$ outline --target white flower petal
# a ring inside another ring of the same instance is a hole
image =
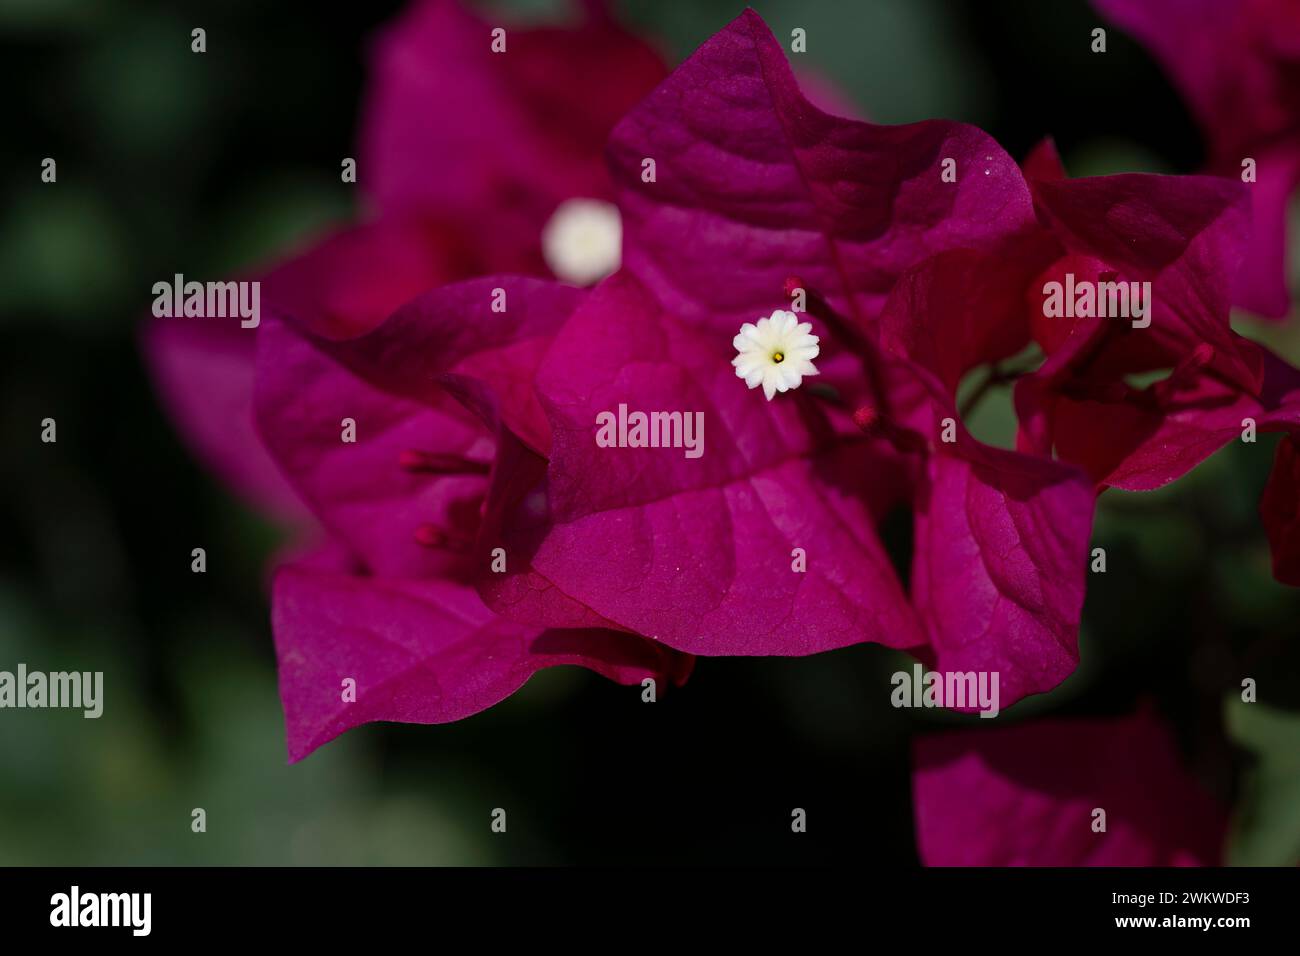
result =
[[[761,383],[766,397],[769,401],[778,393],[798,388],[805,376],[819,374],[811,361],[820,354],[819,337],[811,334],[812,323],[799,321],[799,314],[786,310],[776,310],[770,316],[759,317],[755,323],[744,323],[732,342],[738,354],[731,360],[737,374],[751,389]]]
[[[541,237],[543,257],[557,278],[578,285],[590,285],[617,270],[620,264],[622,229],[618,208],[605,201],[589,198],[572,198],[560,204],[544,227]]]

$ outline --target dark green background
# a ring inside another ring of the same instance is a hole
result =
[[[0,863],[248,863],[839,862],[913,865],[908,747],[910,734],[979,720],[890,708],[888,676],[903,659],[867,644],[810,659],[701,660],[688,686],[648,707],[629,689],[570,668],[547,671],[498,708],[451,726],[371,726],[350,732],[295,767],[286,767],[264,581],[279,535],[198,469],[163,416],[142,369],[134,338],[154,281],[173,274],[220,275],[260,260],[351,214],[353,194],[336,172],[351,148],[364,71],[363,40],[398,4],[111,2],[0,0],[3,121],[0,246],[0,668],[105,670],[105,715],[95,722],[68,711],[0,711]],[[1124,713],[1149,694],[1176,723],[1188,760],[1210,788],[1239,807],[1233,861],[1294,864],[1300,857],[1300,593],[1272,582],[1256,507],[1273,451],[1269,435],[1255,445],[1235,444],[1173,487],[1151,495],[1105,494],[1095,537],[1109,551],[1109,573],[1090,580],[1079,672],[1054,694],[1018,705],[1006,718]],[[1200,159],[1200,139],[1179,100],[1146,53],[1112,29],[1105,56],[1087,49],[1097,19],[1082,2],[804,1],[756,4],[779,37],[802,25],[810,38],[803,64],[833,76],[872,120],[900,123],[939,115],[981,124],[1018,157],[1043,135],[1054,134],[1074,175],[1124,170],[1194,171]],[[679,59],[740,11],[736,3],[639,1],[622,9]],[[985,400],[972,426],[987,439],[1008,442],[1012,426],[1006,393]],[[1267,333],[1292,361],[1300,357],[1300,321]],[[1229,706],[1241,675],[1259,680],[1260,704]],[[490,834],[489,811],[508,808],[509,834]],[[190,574],[190,548],[207,547],[208,574]],[[58,184],[39,183],[42,157],[57,157]],[[790,833],[792,806],[808,809],[809,833]],[[41,444],[39,421],[57,418],[59,443]],[[208,53],[189,53],[190,29],[207,29]],[[191,808],[207,810],[208,833],[190,833]],[[509,4],[546,17],[556,4]]]

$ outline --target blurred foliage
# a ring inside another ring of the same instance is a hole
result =
[[[106,711],[97,721],[66,710],[0,712],[0,863],[436,863],[857,861],[874,865],[913,865],[908,741],[916,731],[980,724],[978,718],[891,709],[888,678],[906,659],[868,645],[806,659],[701,661],[687,687],[646,708],[638,693],[570,669],[545,672],[500,707],[449,727],[372,726],[351,732],[294,767],[287,767],[265,601],[265,573],[282,535],[230,499],[186,454],[152,394],[136,353],[135,330],[158,276],[223,273],[263,261],[351,215],[352,192],[337,181],[337,157],[351,155],[367,37],[399,7],[395,1],[324,8],[303,3],[0,0],[8,116],[0,200],[0,439],[0,668],[104,670]],[[1078,672],[1055,692],[1020,704],[1007,718],[1123,713],[1150,697],[1175,721],[1186,756],[1207,786],[1235,808],[1232,862],[1294,863],[1300,855],[1300,667],[1295,667],[1300,595],[1273,582],[1256,510],[1275,436],[1232,446],[1171,487],[1143,495],[1108,491],[1099,502],[1094,543],[1107,549],[1108,572],[1090,576]],[[1147,55],[1115,29],[1105,58],[1086,52],[1094,15],[1084,2],[883,0],[862,4],[780,0],[754,3],[780,37],[809,31],[800,69],[836,81],[867,118],[884,123],[945,116],[983,124],[1016,156],[1052,134],[1073,174],[1196,169],[1200,142],[1178,98]],[[627,1],[626,16],[674,58],[684,56],[742,9],[734,0]],[[975,434],[1008,447],[1015,440],[1009,388],[989,391],[969,420]],[[1294,360],[1300,358],[1300,321],[1265,326],[1241,316],[1239,325]],[[542,20],[572,11],[558,0],[520,0],[492,5]],[[1220,706],[1246,674],[1258,678],[1261,703]],[[188,30],[201,23],[209,32],[209,53],[191,56]],[[809,808],[809,834],[790,836],[790,807]],[[209,573],[189,574],[189,549],[208,546]],[[58,157],[58,186],[39,184],[39,160]],[[490,834],[490,808],[509,808],[509,835]],[[58,417],[59,444],[40,445],[38,421]],[[194,807],[206,809],[208,832],[190,832]]]
[[[1232,738],[1249,751],[1253,757],[1234,821],[1230,862],[1237,865],[1260,866],[1292,866],[1300,856],[1300,714],[1257,703],[1245,703],[1239,696],[1227,699],[1225,718]]]

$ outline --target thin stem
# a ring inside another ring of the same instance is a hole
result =
[[[999,363],[995,363],[989,367],[988,373],[976,388],[961,404],[958,415],[965,420],[984,397],[995,387],[1009,384],[1030,373],[1033,369],[1003,369]]]

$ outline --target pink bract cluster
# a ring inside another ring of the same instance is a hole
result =
[[[1287,305],[1275,265],[1281,199],[1297,182],[1296,104],[1278,79],[1298,50],[1241,24],[1269,3],[1200,4],[1232,15],[1260,115],[1242,116],[1224,69],[1205,77],[1183,68],[1196,43],[1162,32],[1159,49],[1215,137],[1211,173],[1232,172],[1244,148],[1259,152],[1260,178],[1252,190],[1235,175],[1068,177],[1049,142],[1020,165],[979,128],[946,120],[885,127],[826,114],[804,97],[779,44],[754,12],[743,13],[669,74],[651,49],[595,10],[578,27],[510,31],[508,56],[489,51],[489,26],[451,3],[428,0],[379,37],[362,126],[359,181],[376,214],[260,275],[267,315],[255,332],[221,320],[155,320],[146,336],[153,371],[177,421],[203,459],[258,506],[314,528],[317,550],[276,570],[272,613],[291,760],[365,721],[451,722],[499,702],[542,666],[580,664],[621,682],[686,681],[695,655],[804,655],[868,641],[907,650],[938,671],[997,671],[1004,705],[1054,688],[1076,668],[1095,497],[1109,486],[1145,491],[1176,479],[1240,434],[1244,418],[1285,434],[1261,508],[1279,579],[1300,585],[1300,373],[1229,326],[1234,300],[1273,314]],[[1121,753],[1097,748],[1094,723],[1034,724],[919,745],[916,813],[927,862],[1208,862],[1222,819],[1207,799],[1186,805],[1210,830],[1165,818],[1130,785],[1141,769],[1190,792],[1166,734],[1147,713],[1102,729],[1129,742]],[[820,346],[817,376],[768,403],[734,375],[731,341],[742,324],[789,306],[800,291]],[[615,203],[622,225],[621,268],[589,289],[550,277],[540,237],[558,206],[577,197]],[[990,447],[965,430],[955,396],[965,376],[1038,344],[1044,360],[1014,387],[1020,429],[1015,450]],[[697,459],[648,447],[607,450],[592,440],[597,415],[620,406],[704,413],[708,451]],[[1149,326],[1096,317],[1043,319],[1042,288],[1066,277],[1151,284]],[[1105,852],[1052,842],[1054,814],[1092,799],[1123,807],[1125,835]],[[912,515],[911,565],[898,568],[880,539],[882,518],[900,508]],[[1030,821],[1034,846],[970,838],[984,819]],[[1151,5],[1106,0],[1099,5],[1141,34]],[[1094,763],[1115,793],[1088,793]],[[352,703],[339,699],[344,677],[367,689]],[[1133,386],[1133,376],[1169,369],[1154,385]],[[340,441],[342,420],[355,421],[356,442]],[[1048,755],[1083,754],[1058,768]]]

